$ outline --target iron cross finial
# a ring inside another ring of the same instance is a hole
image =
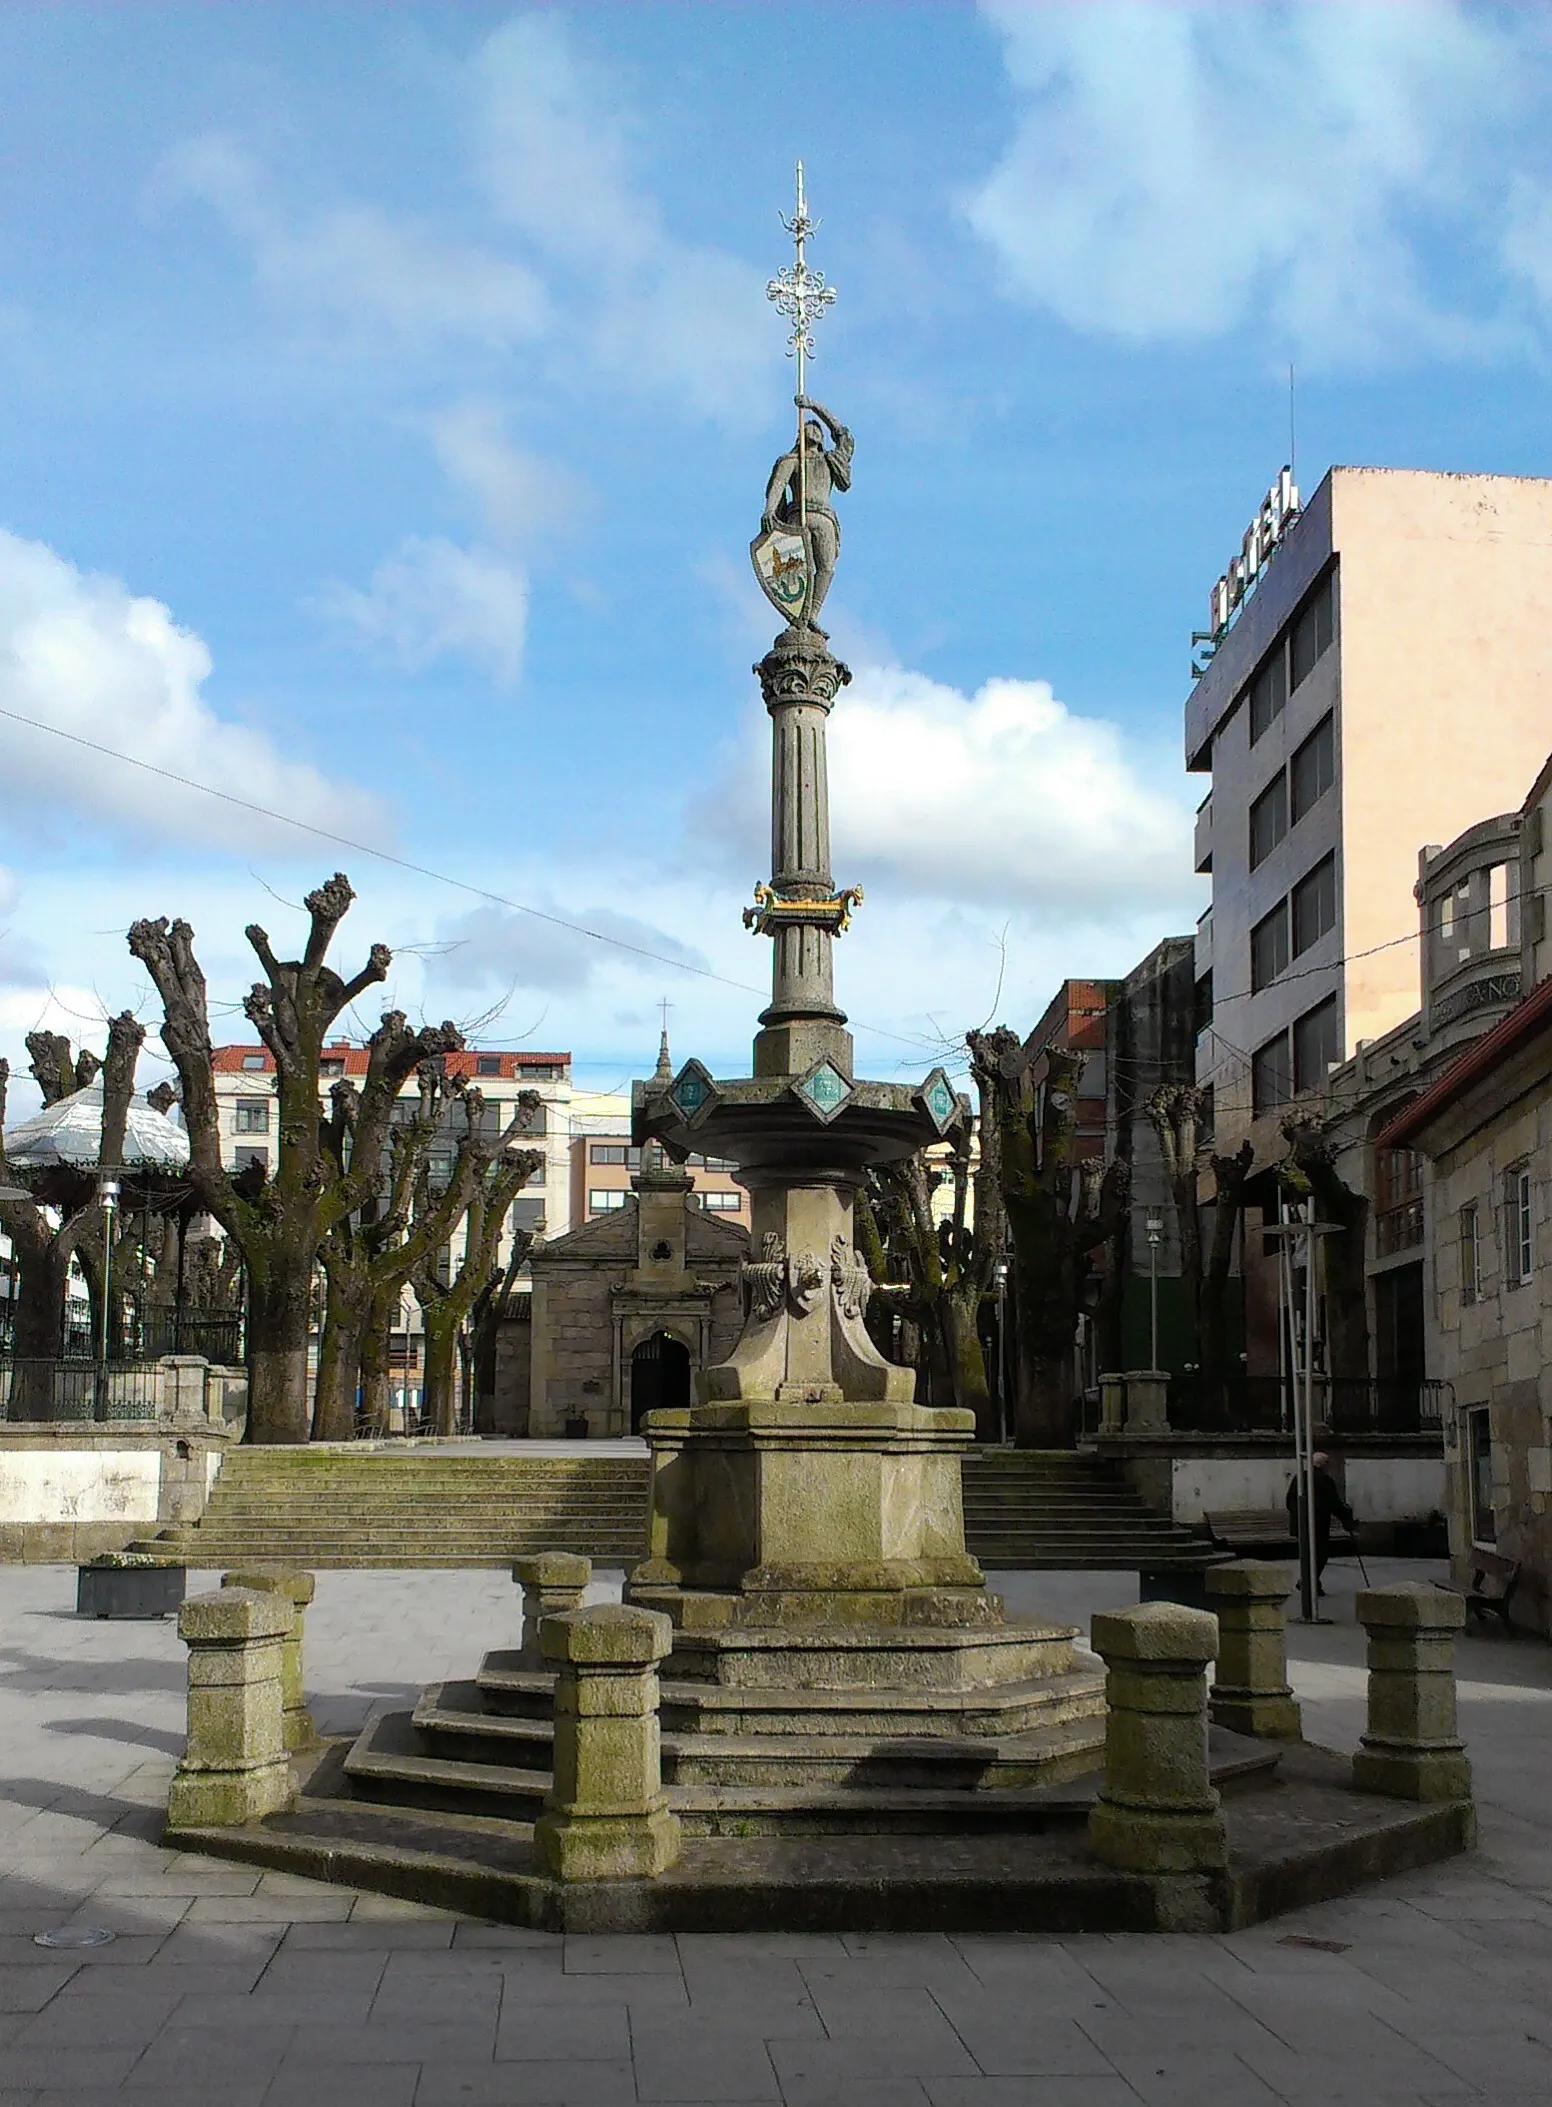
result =
[[[824,274],[811,268],[806,261],[806,242],[820,223],[808,214],[802,161],[796,167],[796,211],[790,218],[782,214],[781,222],[794,241],[795,260],[767,282],[767,297],[792,324],[788,339],[788,355],[798,360],[798,392],[803,393],[803,364],[814,352],[812,326],[836,299],[835,289],[826,284]]]

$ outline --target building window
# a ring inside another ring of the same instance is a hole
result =
[[[483,1054],[476,1057],[476,1075],[483,1077],[499,1077],[501,1073],[501,1059],[499,1055],[487,1055]]]
[[[251,1072],[262,1072],[266,1069],[267,1063],[265,1054],[261,1052],[244,1053],[241,1060],[241,1066],[244,1071]]]
[[[1316,729],[1295,752],[1290,767],[1290,802],[1292,823],[1297,824],[1334,783],[1334,726],[1332,714],[1328,714]]]
[[[1284,899],[1251,930],[1251,992],[1258,993],[1286,970],[1289,960],[1288,903]]]
[[[1252,1058],[1252,1096],[1253,1112],[1259,1114],[1287,1102],[1290,1096],[1287,1033],[1283,1032],[1257,1049]]]
[[[343,1057],[325,1057],[320,1060],[319,1071],[321,1077],[332,1078],[343,1077],[346,1071],[346,1063]]]
[[[624,1166],[627,1162],[628,1150],[624,1144],[591,1143],[588,1150],[589,1162],[596,1164]]]
[[[1292,625],[1290,645],[1290,688],[1296,691],[1333,642],[1334,620],[1332,581],[1329,575]]]
[[[1286,836],[1288,829],[1287,783],[1285,773],[1280,771],[1250,806],[1249,865],[1253,871]]]
[[[1292,953],[1296,958],[1336,926],[1335,852],[1324,857],[1295,887],[1292,896]]]
[[[1471,1532],[1474,1542],[1490,1545],[1496,1541],[1496,1519],[1493,1490],[1493,1455],[1489,1409],[1481,1408],[1467,1413],[1470,1471]]]
[[[1517,1288],[1530,1282],[1534,1266],[1534,1250],[1531,1171],[1528,1165],[1518,1165],[1505,1172],[1503,1189],[1505,1282],[1508,1287]]]
[[[737,1192],[729,1192],[709,1190],[701,1193],[700,1198],[703,1206],[707,1212],[738,1212],[742,1203],[742,1194]]]
[[[1385,1257],[1421,1245],[1425,1239],[1422,1188],[1422,1158],[1418,1153],[1404,1148],[1377,1149],[1375,1157],[1375,1198],[1376,1256]]]
[[[1194,1033],[1199,1037],[1211,1025],[1213,1013],[1213,978],[1210,970],[1195,981],[1194,994]]]
[[[1251,683],[1249,706],[1249,737],[1251,746],[1257,743],[1285,707],[1288,693],[1286,671],[1285,642],[1281,638]]]
[[[234,1112],[234,1131],[238,1133],[265,1133],[269,1132],[271,1105],[269,1099],[247,1098],[237,1101]]]
[[[1490,868],[1487,875],[1489,914],[1489,947],[1493,949],[1505,949],[1518,940],[1516,931],[1511,930],[1510,866],[1498,863]]]
[[[599,1214],[622,1209],[627,1203],[630,1196],[624,1189],[590,1189],[588,1195],[589,1214]]]
[[[269,1150],[265,1147],[240,1147],[235,1150],[235,1160],[236,1170],[240,1173],[251,1168],[256,1168],[267,1177],[269,1157]]]
[[[1463,1305],[1473,1305],[1480,1301],[1482,1289],[1480,1222],[1478,1206],[1474,1201],[1463,1206],[1459,1214],[1460,1280],[1460,1300]]]
[[[1324,1086],[1329,1069],[1339,1063],[1341,1057],[1338,1039],[1338,1009],[1336,997],[1332,996],[1297,1020],[1293,1027],[1293,1081],[1295,1093],[1299,1093]]]

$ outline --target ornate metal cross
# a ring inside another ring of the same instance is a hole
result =
[[[793,217],[781,216],[783,226],[794,241],[795,262],[783,268],[767,283],[767,298],[791,323],[786,354],[796,360],[797,443],[800,527],[806,523],[806,481],[803,433],[806,359],[815,354],[812,327],[836,299],[836,290],[825,282],[824,273],[811,269],[806,260],[806,241],[820,224],[807,213],[803,165],[800,160],[796,165],[796,208]]]

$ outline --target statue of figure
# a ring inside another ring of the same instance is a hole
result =
[[[779,526],[795,533],[805,523],[813,573],[802,617],[814,626],[832,580],[840,546],[840,523],[830,502],[832,491],[850,489],[854,435],[820,404],[803,395],[798,398],[798,408],[815,413],[802,424],[802,458],[796,445],[776,461],[769,479],[761,525],[762,535]],[[826,449],[824,428],[828,428],[832,444]]]

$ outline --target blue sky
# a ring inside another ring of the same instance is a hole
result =
[[[746,563],[767,470],[789,429],[791,373],[763,284],[789,254],[778,221],[801,152],[822,226],[813,255],[839,288],[811,383],[858,434],[831,630],[857,676],[832,720],[838,878],[869,887],[837,972],[873,1073],[912,1071],[991,1012],[1026,1029],[1063,975],[1121,971],[1200,910],[1178,738],[1191,628],[1288,442],[1287,364],[1298,364],[1298,472],[1307,491],[1331,461],[1552,473],[1546,366],[1552,282],[1552,20],[1541,9],[1402,5],[632,5],[11,8],[0,13],[7,148],[0,171],[0,705],[706,971],[676,971],[250,816],[0,718],[0,1046],[45,1020],[89,1038],[107,1008],[152,1005],[121,935],[140,912],[192,920],[226,1030],[239,1037],[249,919],[288,939],[306,886],[342,863],[360,891],[341,957],[385,936],[399,952],[389,995],[502,1041],[565,1046],[600,1085],[642,1070],[667,996],[677,1052],[741,1063],[766,962],[737,913],[765,865],[764,722],[748,669],[773,627]]]

